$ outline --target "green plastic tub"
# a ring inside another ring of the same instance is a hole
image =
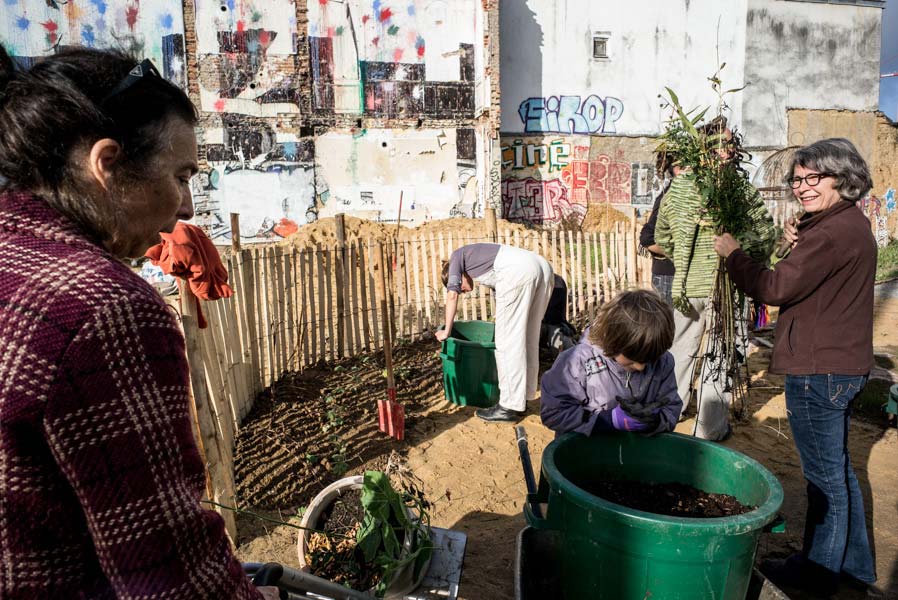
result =
[[[495,357],[495,328],[493,322],[479,321],[455,321],[451,334],[442,344],[440,355],[442,363],[443,380],[446,397],[452,403],[463,406],[490,407],[496,404],[499,399],[498,378]]]
[[[538,492],[529,496],[524,511],[529,526],[561,533],[561,573],[559,599],[624,600],[744,600],[748,591],[757,543],[762,531],[775,521],[783,499],[782,487],[770,471],[749,457],[715,443],[673,433],[649,437],[624,432],[592,437],[569,433],[551,442],[544,452]],[[680,482],[707,492],[731,494],[744,504],[758,507],[740,516],[704,519],[664,516],[623,507],[588,493],[580,488],[601,480],[627,480],[654,483]],[[548,504],[535,514],[532,504]]]

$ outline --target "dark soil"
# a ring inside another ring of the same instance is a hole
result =
[[[361,504],[361,492],[357,490],[350,490],[334,501],[321,516],[315,528],[327,534],[315,533],[309,537],[309,546],[306,558],[313,574],[358,590],[366,590],[377,584],[377,574],[370,564],[366,563],[362,554],[356,545],[356,536],[364,516],[364,510]]]
[[[317,528],[325,533],[343,536],[349,536],[353,533],[364,517],[364,510],[361,504],[361,492],[357,490],[348,490],[332,503],[322,516]]]
[[[707,493],[691,486],[679,483],[654,484],[634,481],[601,481],[584,488],[594,495],[629,508],[666,516],[702,518],[713,518],[740,515],[754,510],[755,507],[742,505],[733,495]]]
[[[392,450],[403,452],[408,445],[378,432],[377,401],[387,398],[383,353],[376,353],[309,368],[301,373],[288,373],[257,398],[237,440],[235,462],[238,497],[243,505],[256,509],[291,510],[306,503],[325,485],[343,476],[381,467]],[[414,427],[424,405],[442,394],[441,369],[437,342],[431,340],[397,347],[394,351],[394,374],[397,390],[397,400],[406,407],[406,431]]]

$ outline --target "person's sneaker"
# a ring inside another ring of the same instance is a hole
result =
[[[492,407],[484,409],[480,409],[475,412],[476,416],[485,421],[516,422],[525,415],[524,411],[518,411],[507,409],[498,404],[497,404]]]
[[[830,572],[818,567],[814,569],[810,567],[797,555],[786,559],[773,560],[769,559],[761,561],[759,569],[763,575],[779,588],[791,588],[811,594],[816,598],[831,598],[837,590],[838,584]],[[820,571],[815,574],[811,571]]]

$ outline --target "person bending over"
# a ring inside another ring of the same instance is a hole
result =
[[[554,278],[552,268],[544,258],[532,252],[511,246],[486,243],[478,243],[464,246],[454,251],[449,260],[443,264],[442,280],[447,289],[445,327],[435,334],[439,341],[445,340],[451,333],[457,309],[459,294],[471,291],[475,282],[494,289],[496,301],[495,326],[495,352],[500,393],[499,403],[493,407],[476,411],[477,416],[487,421],[515,421],[524,415],[527,401],[536,397],[539,362],[538,347],[542,321],[553,290]]]

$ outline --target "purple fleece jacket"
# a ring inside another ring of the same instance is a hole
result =
[[[661,399],[666,401],[660,409],[660,424],[656,429],[645,433],[672,431],[676,426],[682,407],[682,401],[678,395],[675,377],[673,356],[667,351],[657,360],[647,365],[643,371],[629,371],[611,358],[605,356],[601,348],[590,343],[585,332],[577,345],[561,353],[550,370],[543,375],[541,383],[541,417],[543,424],[559,434],[574,431],[589,435],[595,432],[614,430],[611,413],[618,404],[617,397],[634,397],[644,404]]]

